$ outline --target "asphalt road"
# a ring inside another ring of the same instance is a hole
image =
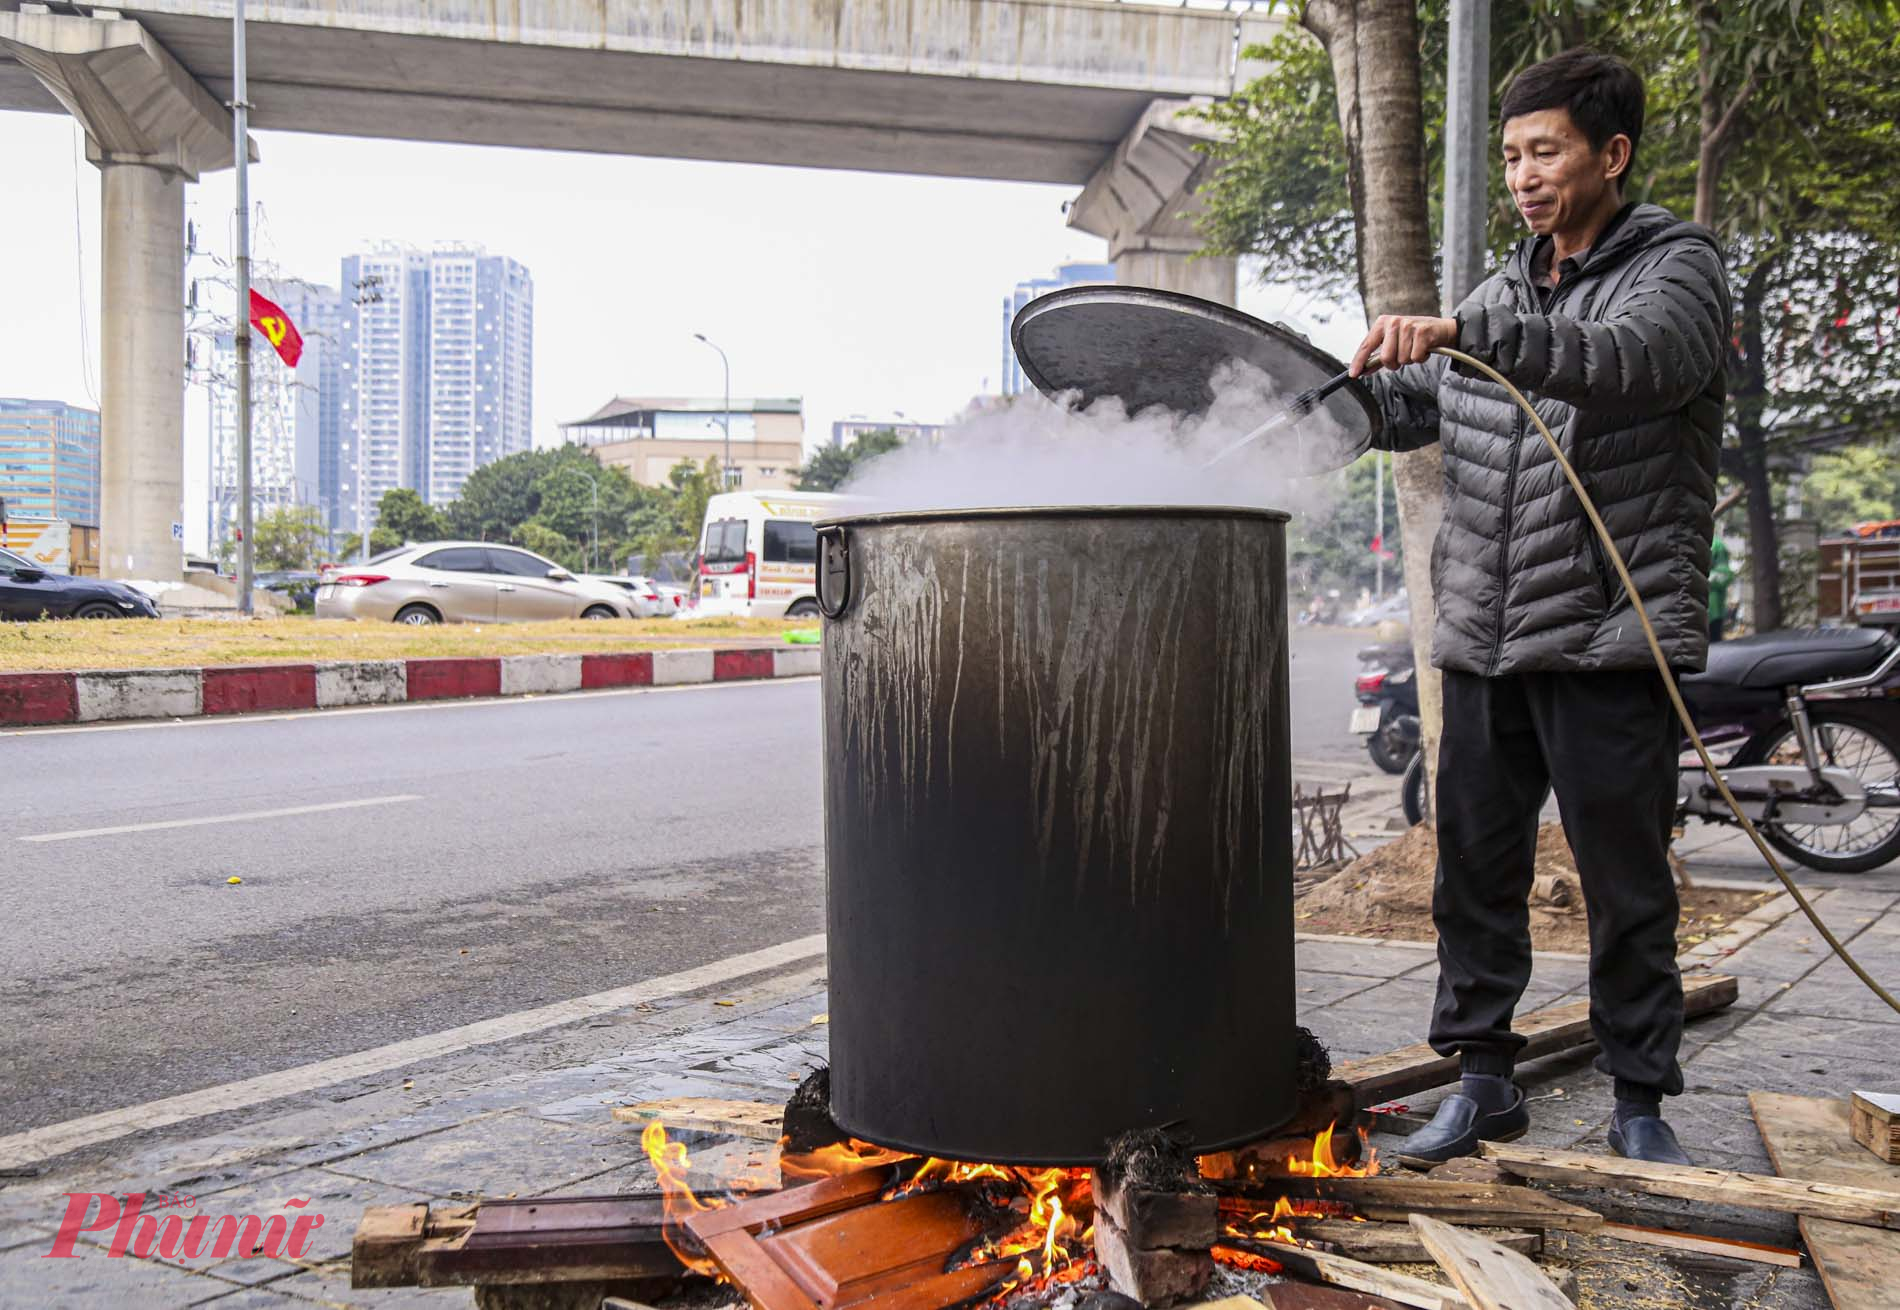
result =
[[[89,729],[24,731],[0,737],[7,768],[0,813],[0,894],[7,908],[0,966],[0,1135],[249,1077],[667,974],[822,930],[818,685],[799,681]],[[1359,740],[1345,734],[1358,633],[1298,630],[1291,675],[1296,757],[1339,763],[1365,760]]]

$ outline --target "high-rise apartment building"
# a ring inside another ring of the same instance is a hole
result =
[[[385,246],[343,260],[342,418],[338,457],[339,527],[356,531],[359,496],[373,524],[376,504],[387,490],[399,486],[417,489],[434,505],[452,501],[476,467],[531,447],[533,305],[531,277],[519,262],[472,247],[446,247],[428,252]],[[360,441],[367,456],[367,476],[356,486],[356,443]]]
[[[1001,394],[1007,396],[1021,394],[1031,386],[1022,371],[1010,338],[1010,327],[1016,313],[1031,300],[1063,287],[1116,282],[1113,263],[1092,263],[1070,262],[1059,266],[1052,277],[1020,281],[1002,303]]]
[[[343,302],[338,290],[297,279],[262,279],[256,290],[282,307],[303,338],[303,351],[295,370],[286,365],[261,335],[254,335],[252,354],[252,479],[254,513],[282,506],[305,505],[318,508],[326,525],[334,525],[338,490],[336,480],[342,416],[341,368],[339,334]],[[232,537],[236,522],[239,485],[235,391],[236,368],[234,338],[227,332],[214,339],[210,390],[208,538],[213,550]]]
[[[60,519],[96,526],[99,522],[100,478],[100,413],[56,401],[0,398],[0,499],[4,499],[4,517],[10,520]]]

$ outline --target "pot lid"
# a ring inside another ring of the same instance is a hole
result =
[[[1085,404],[1110,396],[1119,397],[1130,415],[1154,405],[1185,415],[1204,414],[1215,401],[1214,374],[1235,359],[1265,372],[1286,402],[1344,372],[1345,365],[1286,327],[1259,320],[1223,304],[1183,294],[1133,286],[1089,285],[1062,289],[1029,301],[1015,316],[1009,335],[1026,377],[1047,397],[1075,391]],[[1368,449],[1382,422],[1368,385],[1357,379],[1329,395],[1309,416],[1266,440],[1278,443],[1295,434],[1308,435],[1320,416],[1330,421],[1324,456],[1309,459],[1306,441],[1297,442],[1304,473],[1343,466]],[[1273,417],[1270,407],[1256,421]]]

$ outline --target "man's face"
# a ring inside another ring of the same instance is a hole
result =
[[[1627,136],[1615,135],[1600,149],[1594,148],[1565,108],[1553,108],[1514,116],[1503,125],[1502,139],[1507,187],[1531,231],[1539,235],[1572,230],[1598,213],[1617,186],[1616,177],[1629,164],[1630,144]]]

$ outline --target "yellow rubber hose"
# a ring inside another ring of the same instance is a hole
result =
[[[1703,766],[1725,801],[1768,865],[1835,954],[1881,1001],[1900,1013],[1900,1001],[1867,972],[1820,917],[1737,802],[1698,733],[1625,562],[1598,511],[1556,438],[1523,394],[1497,370],[1482,361],[1456,349],[1441,346],[1432,352],[1473,368],[1502,386],[1530,418],[1576,495],[1632,603],[1650,651],[1682,725]]]

